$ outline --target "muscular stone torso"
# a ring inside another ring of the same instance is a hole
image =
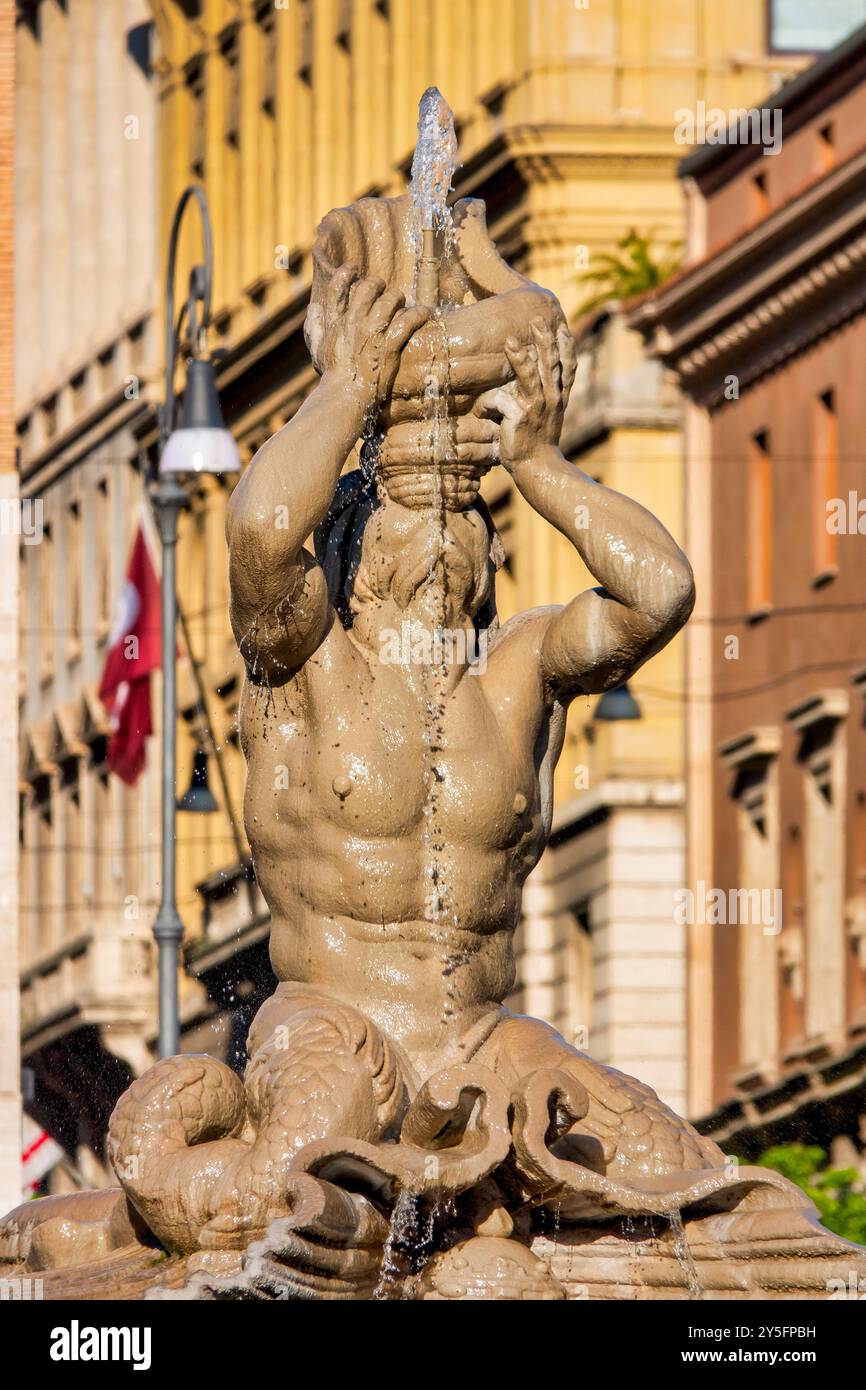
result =
[[[247,683],[242,704],[241,735],[249,766],[245,815],[258,878],[272,912],[271,957],[277,978],[320,985],[346,1000],[364,995],[366,1011],[423,1066],[419,1040],[434,1038],[439,1051],[500,1002],[513,984],[512,934],[519,916],[521,886],[542,851],[554,751],[549,733],[550,713],[537,698],[524,701],[512,676],[506,701],[497,700],[495,655],[485,676],[464,674],[434,716],[427,705],[428,682],[413,690],[401,669],[380,663],[336,623],[322,646],[293,680],[273,690]]]

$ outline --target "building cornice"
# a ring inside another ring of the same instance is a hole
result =
[[[700,404],[712,407],[725,399],[726,379],[735,375],[739,392],[866,308],[866,147],[726,247],[679,276],[657,294],[638,303],[628,314],[628,322],[648,339],[651,351],[675,371],[683,389]]]
[[[719,749],[719,755],[725,767],[734,770],[740,770],[748,766],[766,763],[777,757],[781,749],[781,730],[774,726],[757,726],[723,743]]]
[[[602,812],[616,809],[679,808],[684,804],[685,788],[683,781],[678,778],[649,777],[607,778],[595,788],[555,808],[552,820],[551,837],[555,837],[576,824],[581,824]]]
[[[70,469],[93,453],[103,442],[125,429],[134,429],[151,416],[155,416],[153,405],[144,397],[134,400],[128,400],[121,385],[94,409],[67,430],[55,436],[45,448],[22,461],[20,471],[22,497],[40,494]]]
[[[861,80],[863,64],[866,59],[866,25],[861,25],[840,44],[810,62],[805,68],[767,96],[761,104],[764,109],[779,110],[783,113],[786,135],[789,136],[813,114],[815,108],[824,109]],[[761,157],[755,147],[745,147],[725,142],[717,145],[706,144],[691,153],[680,165],[680,176],[705,180],[712,172],[719,183],[723,177],[723,171]]]
[[[627,173],[629,178],[656,178],[661,174],[673,173],[676,167],[676,152],[668,129],[635,126],[622,128],[567,126],[548,124],[517,124],[506,126],[490,140],[467,156],[457,175],[457,196],[471,196],[476,189],[498,176],[509,166],[523,179],[532,183],[560,183],[576,178],[604,178]]]
[[[829,689],[818,692],[784,711],[786,720],[795,731],[802,733],[816,725],[826,722],[837,723],[846,718],[849,710],[849,699],[848,692],[842,689]]]
[[[839,1110],[845,1105],[854,1115],[862,1113],[866,1084],[866,1044],[861,1036],[852,1038],[848,1046],[825,1055],[801,1059],[801,1065],[774,1082],[756,1089],[746,1097],[732,1097],[713,1112],[693,1121],[698,1131],[723,1146],[746,1144],[758,1150],[812,1133],[815,1117],[832,1104]]]

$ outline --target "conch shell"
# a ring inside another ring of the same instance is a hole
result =
[[[461,199],[452,208],[453,234],[447,238],[441,261],[439,308],[406,344],[391,395],[382,412],[380,424],[386,435],[390,425],[408,421],[428,421],[433,408],[446,420],[469,412],[480,394],[514,379],[504,348],[506,337],[529,343],[531,323],[541,321],[555,331],[565,320],[556,297],[512,268],[501,258],[487,230],[484,202],[476,199]],[[317,371],[324,369],[317,350],[319,337],[309,329],[314,321],[327,327],[327,287],[333,275],[344,265],[351,265],[359,276],[375,276],[413,300],[416,260],[411,199],[406,195],[392,199],[364,198],[346,208],[332,210],[321,222],[313,249],[314,271],[306,338]],[[418,471],[430,473],[435,465],[444,477],[455,476],[455,505],[466,506],[466,467],[459,466],[446,423],[441,431],[436,452],[419,442]],[[431,497],[431,489],[418,486],[418,479],[407,479],[405,466],[391,471],[385,466],[379,476],[390,496],[411,506],[416,496]],[[473,495],[485,466],[477,468]]]

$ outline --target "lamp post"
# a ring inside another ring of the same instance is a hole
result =
[[[183,927],[176,901],[176,737],[177,703],[176,661],[177,639],[176,551],[179,513],[189,500],[181,480],[188,475],[237,473],[241,467],[235,442],[224,426],[217,396],[213,361],[206,357],[206,334],[209,323],[212,280],[212,234],[207,200],[203,188],[192,184],[183,192],[175,211],[170,234],[166,286],[166,401],[160,413],[160,453],[157,480],[152,496],[162,548],[161,608],[162,620],[162,662],[161,901],[153,929],[158,948],[159,1002],[158,1050],[160,1058],[176,1054],[179,1038],[178,966]],[[193,200],[199,209],[205,262],[192,267],[188,296],[175,323],[174,288],[178,239],[185,212]],[[185,341],[190,345],[182,423],[177,427],[174,383],[178,354]]]

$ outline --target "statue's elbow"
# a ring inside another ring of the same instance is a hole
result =
[[[694,576],[690,563],[685,556],[681,554],[676,565],[672,566],[668,586],[666,628],[671,636],[682,628],[688,620],[694,608],[696,595]]]
[[[680,555],[675,563],[669,563],[664,579],[657,592],[657,601],[651,605],[651,617],[656,636],[668,641],[684,626],[693,611],[696,594],[693,572],[686,556]]]

